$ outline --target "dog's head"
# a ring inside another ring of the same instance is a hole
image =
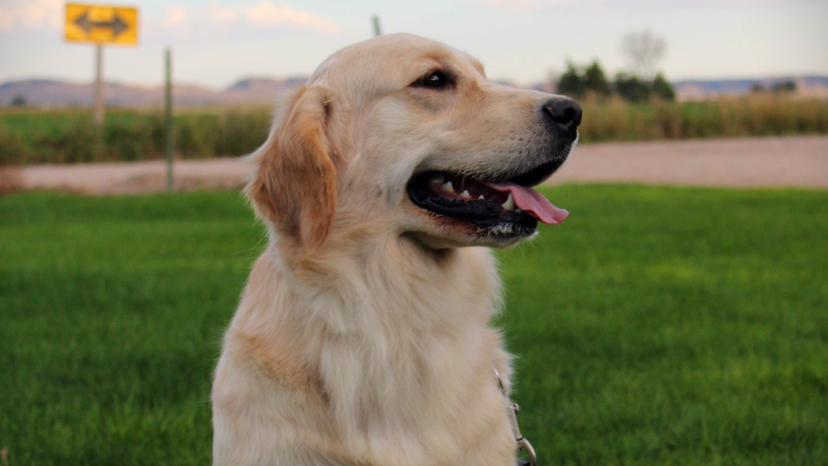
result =
[[[569,98],[497,85],[487,79],[479,62],[467,54],[427,39],[400,34],[379,37],[346,48],[327,58],[307,83],[279,103],[273,128],[267,141],[253,156],[258,166],[247,192],[259,213],[279,235],[306,250],[315,250],[334,232],[405,236],[432,248],[480,245],[501,247],[511,245],[536,233],[537,222],[558,223],[568,215],[531,188],[548,178],[566,159],[576,140],[582,109]]]

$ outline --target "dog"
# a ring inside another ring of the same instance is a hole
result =
[[[501,287],[491,249],[511,246],[537,234],[537,222],[556,224],[568,215],[531,188],[545,180],[563,164],[576,143],[582,109],[569,98],[489,82],[479,61],[465,53],[415,35],[397,34],[377,37],[342,49],[323,62],[305,84],[279,99],[268,140],[249,157],[253,173],[244,191],[269,231],[266,249],[254,264],[238,308],[225,335],[213,385],[214,465],[349,465],[360,466],[515,465],[518,445],[510,420],[510,360],[499,332],[488,323],[501,307]]]

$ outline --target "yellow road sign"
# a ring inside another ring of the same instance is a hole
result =
[[[82,41],[86,42],[124,44],[137,44],[138,13],[136,8],[78,4],[66,3],[65,38],[70,41]]]

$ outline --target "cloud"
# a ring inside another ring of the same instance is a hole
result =
[[[569,7],[581,10],[588,9],[596,9],[604,11],[611,8],[640,7],[663,8],[690,7],[725,7],[729,6],[752,7],[785,6],[791,3],[808,4],[815,4],[822,0],[466,0],[466,2],[496,8],[514,10],[537,10],[555,6],[560,7]]]
[[[269,0],[263,0],[257,4],[245,7],[239,6],[223,6],[216,3],[210,3],[201,10],[201,19],[213,25],[224,27],[243,25],[247,27],[260,28],[281,27],[327,33],[335,33],[340,29],[334,21],[314,15],[306,11],[298,10],[288,5],[274,2]]]
[[[165,7],[165,17],[162,21],[162,26],[173,29],[179,28],[187,23],[188,16],[187,9],[183,7],[169,5]]]
[[[229,7],[223,7],[211,2],[206,8],[207,17],[212,21],[216,23],[222,24],[234,21],[237,17],[239,12],[235,8]]]
[[[15,31],[32,30],[37,30],[46,28],[59,29],[62,23],[63,17],[64,2],[60,0],[21,0],[14,2],[5,2],[0,5],[0,33],[7,33]]]
[[[541,8],[548,4],[557,4],[562,2],[559,0],[549,0],[545,1],[541,0],[466,0],[468,3],[479,4],[491,7],[504,9],[517,10],[536,10]]]
[[[269,1],[262,1],[258,5],[242,9],[245,17],[250,25],[259,26],[292,25],[315,30],[322,32],[335,32],[339,29],[334,22],[311,14],[307,12],[293,9],[290,6],[277,4]]]

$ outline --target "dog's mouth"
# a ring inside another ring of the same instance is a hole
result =
[[[556,207],[541,194],[532,188],[547,178],[562,164],[558,161],[552,161],[521,174],[504,179],[477,177],[449,171],[438,171],[432,170],[419,173],[412,177],[408,184],[408,196],[415,205],[434,214],[471,223],[481,233],[509,236],[524,236],[534,233],[538,221],[547,224],[556,224],[564,220],[569,214],[566,210]]]

